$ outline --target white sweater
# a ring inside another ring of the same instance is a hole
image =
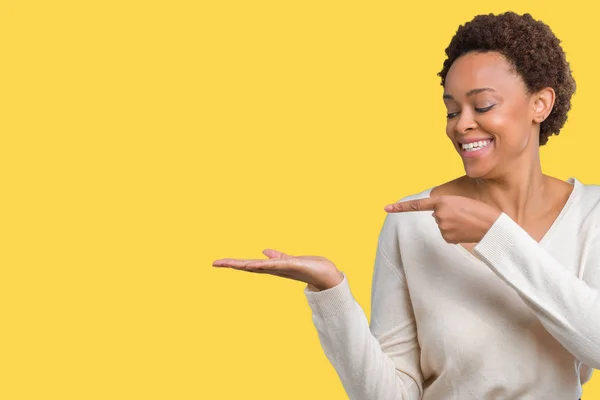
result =
[[[460,245],[446,243],[429,211],[386,214],[378,240],[372,283],[370,325],[364,312],[351,293],[346,275],[340,285],[321,291],[312,291],[306,286],[304,290],[323,351],[336,371],[350,400],[527,399],[577,400],[582,394],[581,384],[589,379],[593,368],[600,369],[600,185],[586,185],[574,178],[568,178],[574,188],[566,204],[548,232],[539,243],[503,212],[473,251],[477,258]],[[429,197],[430,189],[405,197],[398,201]]]

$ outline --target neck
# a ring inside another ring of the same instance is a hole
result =
[[[545,203],[543,198],[547,197],[549,177],[543,174],[538,152],[533,152],[536,156],[525,162],[514,161],[508,171],[501,175],[491,178],[475,178],[471,180],[479,200],[496,207],[511,217],[515,222],[520,223],[525,221],[526,216],[534,216],[543,210]]]

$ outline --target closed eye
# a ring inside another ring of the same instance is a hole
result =
[[[492,105],[484,108],[475,108],[475,110],[479,113],[484,113],[488,111],[494,107],[496,105]],[[454,112],[456,113],[448,113],[446,117],[447,119],[451,119],[455,117],[460,113],[458,112]]]
[[[484,108],[475,108],[476,111],[482,113],[489,111],[493,106],[494,108],[494,105],[489,106]]]

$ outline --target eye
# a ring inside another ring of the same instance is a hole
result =
[[[488,111],[494,107],[495,105],[494,103],[493,105],[483,108],[475,108],[475,110],[479,113],[484,113]],[[459,113],[457,112],[453,113],[448,113],[446,117],[447,119],[451,119],[456,117]]]
[[[475,108],[476,111],[480,113],[483,113],[488,111],[493,107],[495,106],[493,105],[483,108]]]

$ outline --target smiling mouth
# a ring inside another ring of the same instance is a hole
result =
[[[483,140],[475,142],[470,143],[465,145],[458,143],[459,149],[461,153],[472,153],[480,151],[487,148],[489,146],[490,146],[494,139],[490,137],[490,139]]]

